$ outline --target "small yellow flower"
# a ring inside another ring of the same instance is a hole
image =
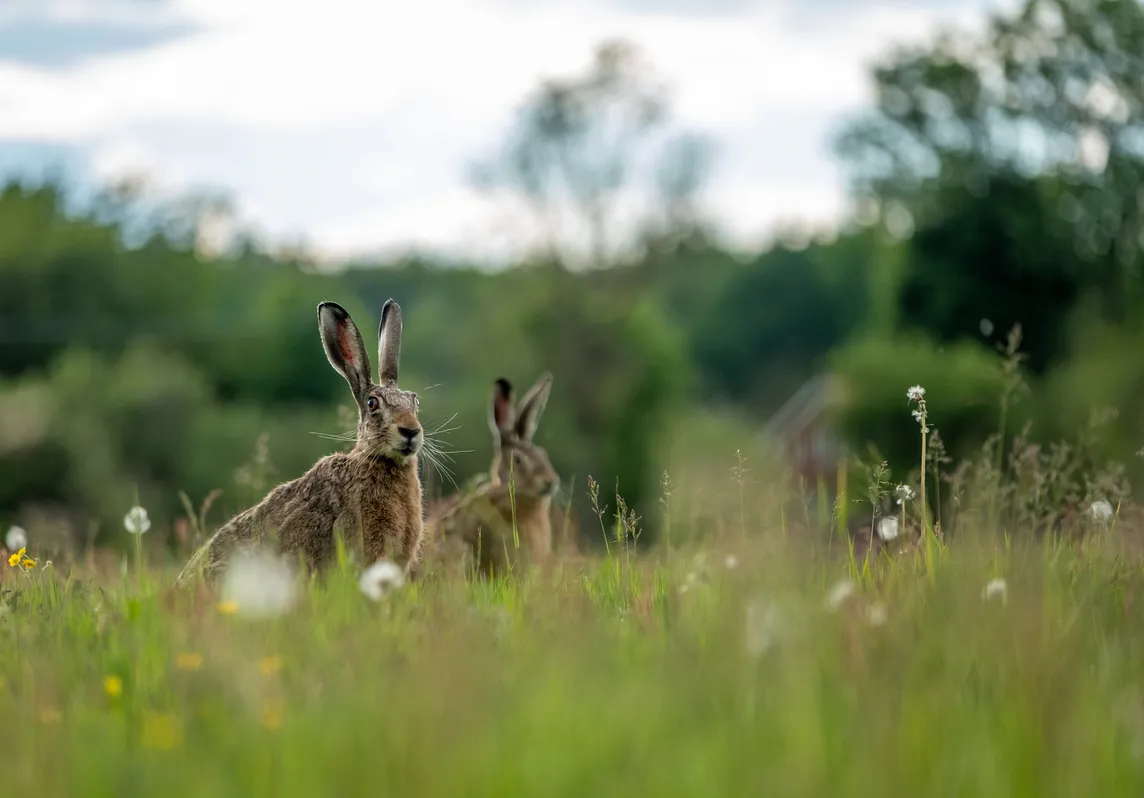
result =
[[[21,547],[19,550],[10,556],[8,561],[10,567],[15,567],[19,565],[24,556],[26,551],[26,547]]]
[[[224,601],[219,603],[218,603],[216,608],[219,613],[225,615],[230,615],[235,614],[238,610],[238,606],[237,602],[231,601]]]
[[[260,671],[265,676],[273,676],[281,669],[281,658],[277,655],[272,655],[263,659],[260,664]]]
[[[36,560],[29,558],[25,558],[18,564],[26,570],[30,570],[36,566]]]
[[[266,730],[274,731],[281,727],[284,710],[284,705],[281,699],[268,699],[263,702],[260,714],[260,723]]]
[[[104,678],[104,687],[105,691],[110,698],[115,699],[121,696],[123,689],[123,683],[121,678],[115,675],[110,675]]]
[[[196,652],[181,652],[176,655],[176,669],[184,671],[197,671],[202,667],[203,661],[203,656]]]
[[[182,732],[180,724],[175,716],[167,713],[149,713],[143,718],[142,737],[142,743],[145,748],[162,751],[174,749],[181,742]]]

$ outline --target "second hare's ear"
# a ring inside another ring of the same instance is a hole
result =
[[[400,305],[392,299],[388,299],[383,305],[379,327],[379,375],[381,384],[396,384],[398,380],[400,353],[402,333],[402,321]]]
[[[513,427],[513,414],[512,405],[513,389],[511,384],[506,378],[499,378],[493,383],[492,398],[490,409],[489,424],[494,436],[498,441],[502,435],[511,434]]]
[[[540,418],[546,406],[548,399],[552,382],[552,375],[546,372],[538,380],[521,401],[515,422],[517,435],[524,440],[531,440],[536,430]]]
[[[321,339],[329,362],[346,379],[359,405],[363,404],[371,386],[371,367],[362,337],[358,329],[346,311],[336,303],[327,301],[318,305],[318,316]]]

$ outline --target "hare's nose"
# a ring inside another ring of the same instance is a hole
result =
[[[420,428],[402,427],[398,427],[398,433],[409,442],[412,443],[421,432]]]

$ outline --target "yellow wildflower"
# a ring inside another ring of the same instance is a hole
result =
[[[275,699],[268,699],[263,702],[260,714],[260,724],[268,730],[274,731],[281,727],[284,710],[284,706],[281,699],[273,698]]]
[[[24,556],[26,551],[26,547],[21,547],[18,551],[11,555],[8,560],[10,567],[15,567],[19,565]]]
[[[149,713],[143,718],[142,737],[143,746],[150,749],[163,751],[173,749],[181,743],[182,731],[176,716],[165,713]]]
[[[36,560],[29,558],[25,558],[18,564],[26,570],[30,570],[36,566]]]
[[[104,687],[105,691],[110,698],[115,699],[121,696],[123,688],[123,683],[121,678],[115,675],[110,675],[104,678]]]
[[[281,667],[281,658],[277,655],[272,655],[263,659],[260,664],[260,671],[265,676],[271,676],[277,673]]]
[[[176,669],[186,671],[197,671],[202,667],[203,661],[202,655],[196,652],[179,652],[176,657]]]
[[[216,608],[220,614],[229,615],[235,614],[238,610],[238,606],[237,602],[231,601],[224,601],[219,603]]]

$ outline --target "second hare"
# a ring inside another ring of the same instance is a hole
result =
[[[483,482],[473,489],[442,500],[429,508],[426,537],[431,540],[435,559],[468,561],[485,574],[507,571],[517,559],[516,545],[517,539],[525,559],[532,563],[543,563],[552,553],[551,501],[561,482],[545,450],[532,440],[547,403],[553,376],[545,373],[514,408],[513,389],[507,378],[494,381],[489,418],[495,452],[490,470]],[[514,522],[517,534],[513,535]]]
[[[363,554],[366,565],[386,556],[409,569],[419,556],[423,534],[423,509],[417,457],[425,439],[418,417],[418,395],[398,388],[398,371],[402,331],[401,308],[391,298],[382,307],[378,336],[379,382],[373,382],[371,365],[362,336],[347,312],[335,302],[323,302],[317,307],[320,335],[329,363],[347,380],[359,412],[355,448],[323,457],[303,475],[274,489],[257,505],[235,516],[195,553],[176,581],[182,582],[201,570],[210,578],[221,574],[233,554],[241,548],[261,544],[273,536],[277,550],[292,557],[300,556],[312,570],[332,561],[335,551],[335,528],[343,529],[347,545]]]

